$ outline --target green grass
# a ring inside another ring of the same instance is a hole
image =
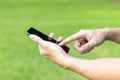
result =
[[[33,26],[38,29],[48,34],[51,32],[55,32],[56,34],[56,38],[61,35],[65,38],[81,29],[94,29],[108,27],[119,27],[120,25],[120,6],[118,2],[112,2],[105,0],[58,0],[7,0],[0,0],[0,80],[87,80],[87,79],[71,71],[63,69],[57,65],[40,56],[39,57],[39,52],[36,44],[31,41],[25,34],[25,31],[31,26]],[[104,44],[99,47],[96,48],[89,54],[82,55],[76,52],[73,48],[73,42],[67,45],[71,48],[70,55],[76,57],[88,59],[92,59],[104,57],[120,57],[119,52],[120,54],[119,45],[112,42],[105,42]]]

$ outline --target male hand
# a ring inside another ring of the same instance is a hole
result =
[[[58,45],[54,43],[47,41],[42,40],[41,38],[35,35],[30,35],[29,37],[34,41],[37,43],[38,43],[39,48],[41,55],[45,56],[46,57],[59,55],[63,55],[66,54],[64,50]],[[50,38],[53,38],[53,33],[51,33],[50,36]],[[59,43],[62,39],[61,36],[58,40]]]
[[[75,42],[74,46],[77,51],[81,53],[85,53],[89,52],[95,47],[103,43],[106,38],[107,33],[106,35],[105,30],[106,29],[100,29],[96,30],[82,30],[72,35],[61,42],[60,41],[59,45],[62,46],[72,41],[76,41]]]

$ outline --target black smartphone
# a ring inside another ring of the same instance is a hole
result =
[[[38,36],[43,39],[43,40],[52,42],[57,44],[58,43],[55,39],[51,39],[45,34],[39,31],[34,28],[30,27],[32,28],[29,28],[26,32],[27,35],[29,36],[31,34],[37,35]],[[65,46],[61,46],[64,50],[64,51],[68,53],[69,51],[69,47]]]

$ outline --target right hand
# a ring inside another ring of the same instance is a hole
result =
[[[81,30],[78,32],[67,38],[58,44],[61,46],[62,46],[72,41],[75,41],[75,45],[74,46],[77,51],[81,53],[86,53],[90,52],[93,48],[103,43],[106,38],[107,34],[105,33],[105,29],[100,29],[96,30]]]

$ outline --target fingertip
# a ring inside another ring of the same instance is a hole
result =
[[[57,39],[59,40],[63,40],[63,37],[61,36]]]
[[[61,42],[57,45],[62,46],[65,44],[62,42]]]
[[[62,43],[63,37],[61,35],[57,40],[56,44],[57,43],[58,45],[61,41]]]
[[[59,45],[62,46],[66,44],[75,40],[79,37],[77,34],[75,34],[71,36],[62,41]]]
[[[49,33],[52,34],[54,34],[54,32]]]
[[[49,34],[49,38],[54,38],[55,35],[54,32],[52,32]]]
[[[59,43],[60,46],[63,46],[68,43],[72,41],[68,40],[70,39],[68,38],[64,40]]]
[[[82,52],[82,54],[86,53],[86,51],[82,46],[79,50],[81,54]]]

